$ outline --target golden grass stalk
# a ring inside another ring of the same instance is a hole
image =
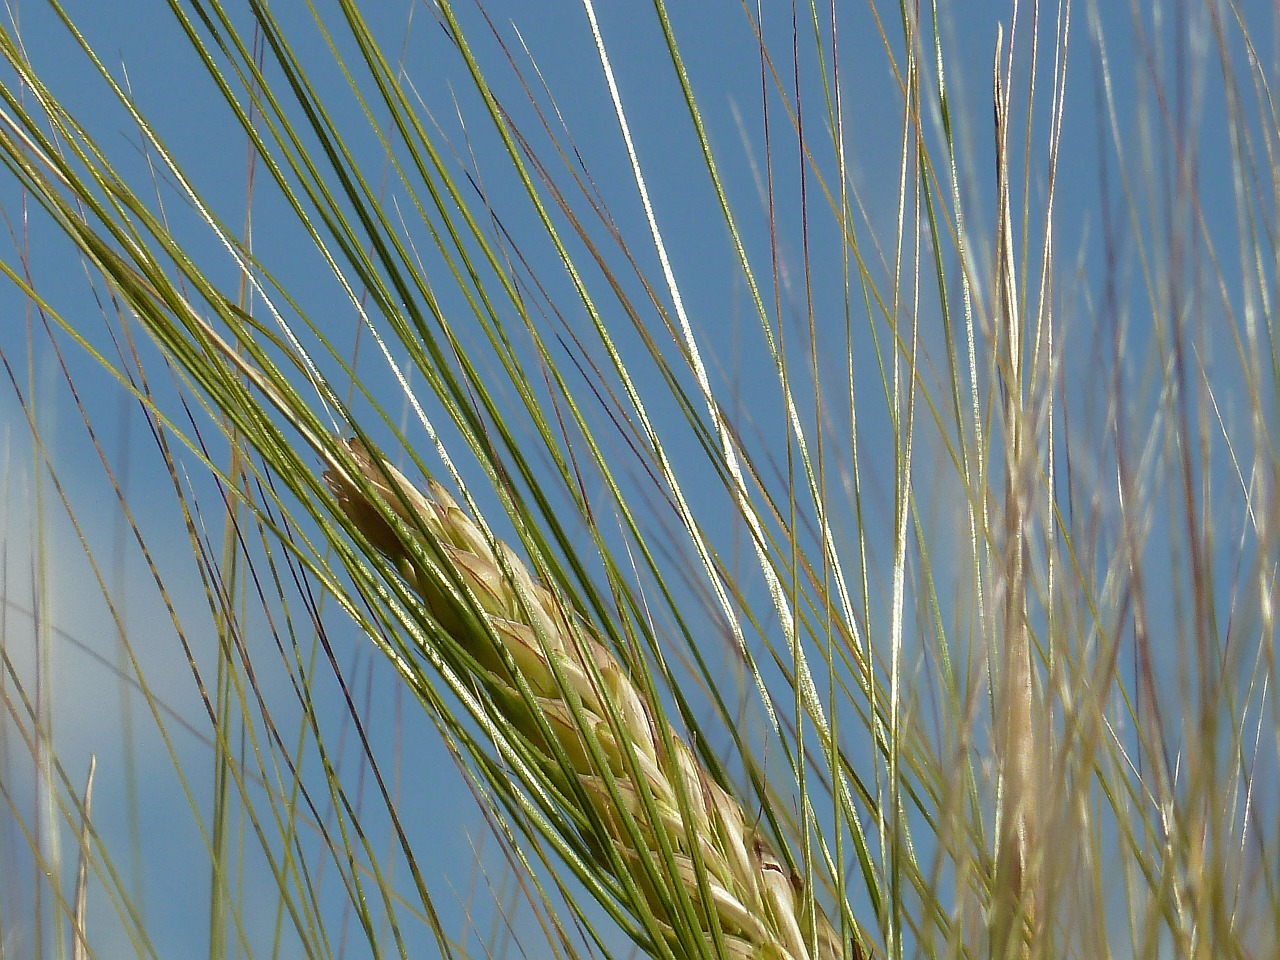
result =
[[[543,752],[543,768],[563,785],[572,777],[581,789],[562,791],[569,802],[589,803],[593,809],[575,811],[577,823],[599,823],[607,835],[587,838],[595,850],[607,843],[621,856],[599,858],[602,868],[614,874],[621,863],[679,956],[682,952],[666,907],[677,899],[653,885],[673,873],[652,866],[666,861],[657,832],[664,834],[690,903],[701,904],[694,855],[702,861],[722,943],[731,957],[779,960],[831,960],[843,956],[839,938],[798,877],[789,872],[736,799],[712,779],[683,740],[658,736],[658,714],[619,661],[583,620],[566,610],[503,542],[487,537],[439,484],[430,481],[429,494],[417,489],[400,473],[353,438],[347,445],[364,480],[360,483],[336,468],[324,475],[344,512],[376,548],[388,556],[412,585],[435,620],[472,656],[503,718]],[[439,557],[450,569],[420,570],[422,555]],[[705,910],[697,910],[703,934],[711,944],[715,938]],[[407,540],[425,533],[433,542],[414,552]],[[465,616],[467,593],[486,625]],[[522,696],[509,664],[519,671],[533,698]],[[545,725],[528,716],[530,701],[541,711]],[[545,729],[557,740],[557,752],[543,735]],[[376,506],[364,492],[370,490],[384,502]],[[501,643],[510,658],[499,656],[493,642]],[[661,823],[652,823],[645,810],[656,811]],[[644,782],[639,786],[629,771],[638,771]],[[641,789],[647,789],[651,804],[644,804]],[[625,828],[632,819],[640,830]]]

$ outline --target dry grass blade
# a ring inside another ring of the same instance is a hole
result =
[[[90,849],[91,811],[93,784],[96,767],[96,756],[91,754],[88,774],[83,797],[75,887],[72,954],[73,960],[86,960],[88,953],[87,898],[87,878]]]
[[[684,741],[658,737],[656,712],[615,656],[531,574],[505,543],[489,539],[440,485],[432,482],[426,495],[355,439],[347,443],[363,477],[360,482],[333,468],[324,475],[344,511],[374,546],[390,557],[423,599],[432,615],[480,664],[481,679],[509,723],[545,749],[545,770],[576,778],[578,789],[565,795],[582,797],[594,809],[578,811],[577,821],[602,823],[608,835],[589,839],[617,850],[635,885],[677,949],[673,918],[664,915],[675,894],[657,890],[643,864],[661,862],[659,830],[674,850],[676,869],[691,902],[700,902],[695,857],[702,861],[723,944],[731,957],[788,960],[832,960],[843,955],[839,938],[798,878],[790,873],[735,798],[710,778]],[[452,570],[420,571],[405,538],[419,536],[425,530],[433,540],[425,553],[440,556]],[[489,631],[481,635],[458,614],[460,600],[445,595],[452,585],[461,586],[481,610]],[[546,723],[534,722],[507,663],[514,664]],[[662,822],[646,822],[643,789]],[[502,643],[510,660],[496,656],[489,634]],[[704,915],[701,929],[709,944],[716,936]],[[384,501],[378,506],[361,491],[371,488]],[[540,734],[548,729],[556,740],[557,751]],[[638,834],[623,825],[633,819],[641,826]],[[637,785],[630,772],[638,769],[645,782]],[[638,849],[636,835],[649,844]]]

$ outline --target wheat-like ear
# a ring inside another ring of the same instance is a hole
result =
[[[589,838],[595,847],[607,842],[621,855],[602,859],[605,870],[626,869],[680,956],[673,925],[663,906],[677,901],[653,888],[668,872],[644,868],[664,861],[657,832],[663,831],[690,903],[702,903],[693,857],[700,857],[723,944],[732,958],[763,960],[834,960],[842,955],[841,943],[828,920],[770,847],[736,799],[711,778],[683,740],[657,736],[655,711],[622,665],[579,618],[568,613],[504,543],[488,538],[441,486],[431,481],[428,494],[417,489],[400,473],[353,438],[347,445],[363,480],[357,481],[336,467],[324,475],[345,514],[407,577],[433,617],[471,656],[509,724],[548,748],[547,739],[530,731],[526,697],[521,696],[511,668],[519,671],[546,723],[531,725],[551,733],[559,750],[549,749],[542,766],[561,782],[572,776],[580,788],[561,794],[592,806],[572,819],[601,824],[608,835]],[[434,541],[424,551],[453,569],[422,570],[407,540],[424,532]],[[461,614],[458,586],[471,595],[489,628],[478,636],[476,620]],[[640,773],[652,802],[646,805],[629,770]],[[697,911],[708,943],[714,938],[705,910]],[[503,645],[508,657],[495,656],[492,637]],[[646,811],[655,811],[661,823],[648,822]],[[364,490],[382,498],[382,505],[373,504]],[[860,944],[853,942],[853,956],[861,956]],[[587,743],[583,730],[592,731],[593,743]],[[641,829],[624,828],[631,818]]]

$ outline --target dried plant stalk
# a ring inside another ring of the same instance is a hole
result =
[[[401,474],[354,439],[346,443],[364,479],[361,485],[337,468],[324,474],[342,509],[371,542],[398,565],[438,623],[482,665],[481,677],[508,723],[545,749],[548,745],[492,639],[467,616],[450,584],[461,584],[472,596],[493,635],[508,651],[572,771],[565,770],[548,748],[542,767],[560,780],[573,775],[582,789],[563,795],[585,797],[610,835],[593,841],[611,845],[649,903],[675,949],[680,949],[662,904],[675,900],[654,890],[650,876],[666,877],[662,870],[644,871],[643,862],[662,863],[656,831],[664,830],[691,903],[700,903],[693,859],[695,848],[702,861],[724,943],[731,957],[758,960],[834,960],[842,955],[841,944],[829,921],[807,896],[801,880],[789,872],[736,800],[711,778],[685,743],[672,735],[669,749],[655,732],[655,712],[619,662],[580,619],[568,613],[502,541],[491,541],[434,480],[425,495]],[[441,556],[453,571],[422,571],[405,543],[425,530],[435,542],[424,553]],[[661,824],[647,823],[645,806],[628,769],[640,770]],[[638,849],[617,804],[621,798],[647,846]],[[371,488],[402,523],[393,524],[361,491]],[[592,746],[607,764],[614,787],[610,791]],[[626,737],[633,759],[629,765],[617,738]],[[686,790],[685,819],[677,790]],[[595,744],[588,744],[582,730],[591,730]],[[704,936],[713,936],[703,915]],[[852,955],[862,956],[855,941]]]

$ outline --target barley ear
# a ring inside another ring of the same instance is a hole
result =
[[[677,901],[672,891],[654,889],[668,874],[652,865],[664,862],[658,830],[674,854],[677,874],[709,945],[716,940],[708,912],[713,911],[725,952],[742,960],[835,960],[845,954],[834,928],[762,836],[737,800],[712,779],[683,740],[657,736],[658,715],[619,661],[580,618],[565,610],[507,546],[486,536],[440,485],[432,482],[426,494],[354,438],[346,444],[361,477],[358,481],[336,466],[324,474],[343,511],[376,548],[393,560],[434,618],[472,658],[499,711],[536,746],[552,747],[536,730],[549,730],[559,750],[548,750],[543,766],[560,785],[573,778],[578,788],[561,793],[568,801],[588,804],[592,809],[572,811],[575,823],[600,823],[606,835],[586,838],[594,850],[606,843],[618,855],[602,859],[602,867],[637,888],[677,956],[683,951],[666,906]],[[459,584],[472,596],[489,630],[476,637],[475,623],[458,616],[457,601],[446,595]],[[433,540],[421,553],[441,557],[451,570],[422,570],[406,543],[424,532]],[[518,692],[509,665],[517,669],[545,723],[529,724],[529,699]],[[710,898],[702,897],[694,857],[700,858]],[[494,658],[491,637],[498,638],[509,658]],[[853,942],[850,956],[862,957],[861,945]],[[366,492],[382,499],[382,507],[372,502]]]

